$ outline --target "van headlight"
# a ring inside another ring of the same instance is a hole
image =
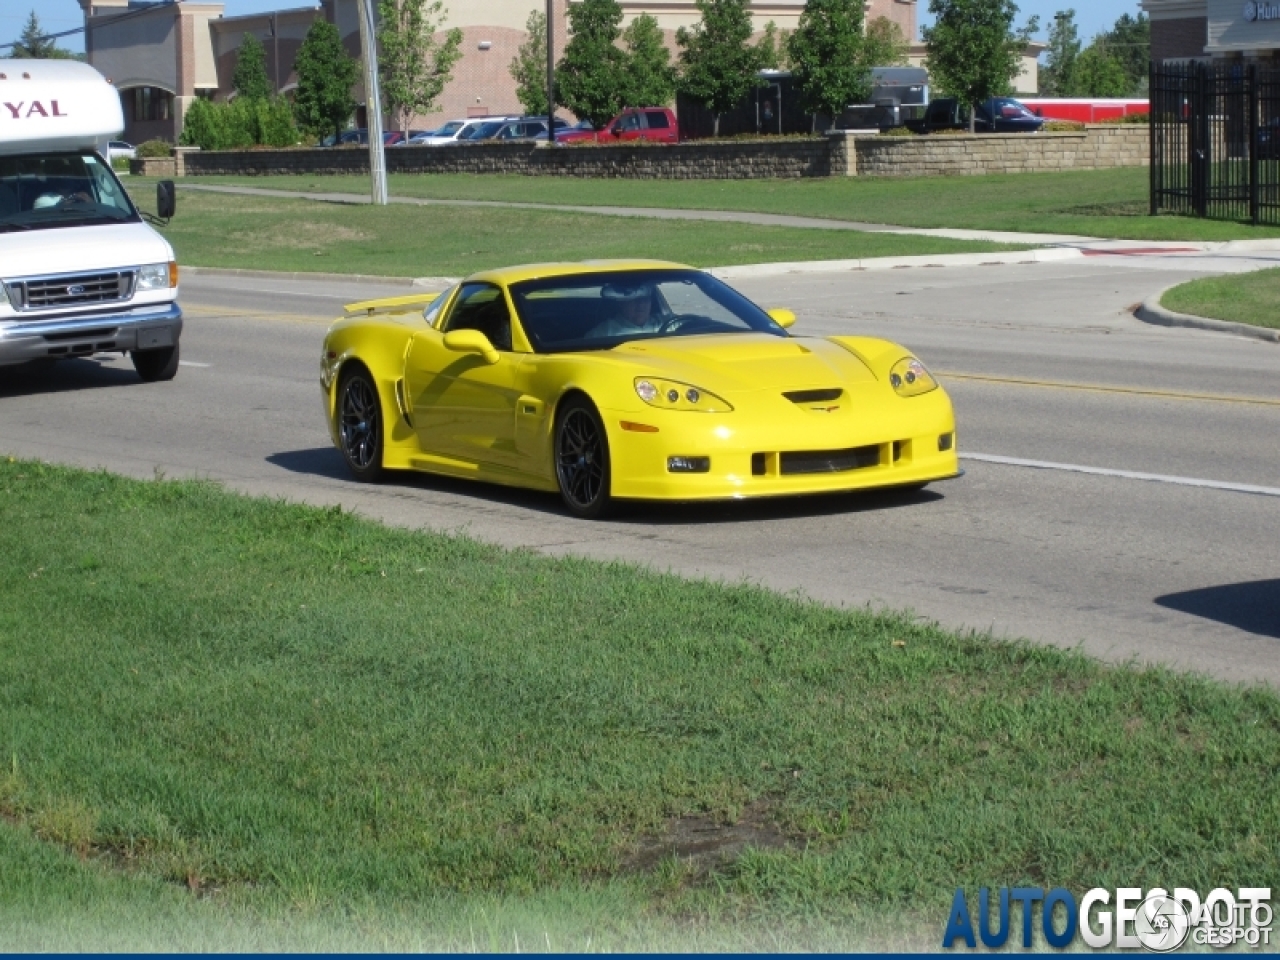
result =
[[[937,388],[938,384],[920,361],[913,357],[905,357],[892,366],[889,378],[891,385],[900,396],[911,397],[929,392]]]
[[[136,290],[149,290],[166,289],[176,285],[177,272],[176,263],[166,262],[146,265],[139,268]]]

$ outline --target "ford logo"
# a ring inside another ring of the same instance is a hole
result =
[[[85,287],[82,285],[77,284],[66,287],[67,294],[73,296],[85,294]]]

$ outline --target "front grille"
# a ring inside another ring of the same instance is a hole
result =
[[[880,462],[880,445],[870,445],[844,450],[781,452],[779,459],[780,474],[803,474],[841,472],[878,466]]]
[[[133,295],[137,272],[129,270],[35,278],[10,282],[8,286],[9,300],[19,311],[36,310],[101,303],[117,302],[130,299]]]
[[[828,402],[839,398],[844,391],[840,388],[816,389],[784,392],[783,396],[794,403],[798,404]]]

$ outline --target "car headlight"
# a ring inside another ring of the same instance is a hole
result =
[[[178,274],[178,268],[176,262],[168,262],[164,263],[150,264],[139,267],[136,290],[151,290],[164,289],[177,286]]]
[[[663,409],[705,412],[727,412],[733,409],[727,401],[698,387],[683,383],[653,378],[636,378],[635,383],[636,394],[649,405]]]
[[[920,361],[913,357],[906,357],[896,363],[891,369],[889,380],[893,388],[900,396],[909,397],[920,395],[936,389],[938,385],[936,381]]]

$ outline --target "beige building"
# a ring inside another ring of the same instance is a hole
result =
[[[1142,0],[1141,7],[1151,18],[1152,60],[1158,63],[1170,60],[1206,59],[1236,59],[1274,61],[1280,53],[1280,3],[1275,0]]]

